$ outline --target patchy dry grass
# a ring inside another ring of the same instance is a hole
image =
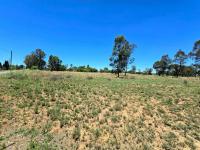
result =
[[[128,75],[128,77],[119,79],[110,74],[90,73],[56,72],[24,71],[0,76],[0,149],[49,149],[147,149],[200,149],[200,80],[193,78],[180,78],[149,76],[135,75]]]

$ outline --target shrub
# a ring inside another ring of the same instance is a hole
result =
[[[31,70],[38,70],[38,66],[33,66],[32,65]]]

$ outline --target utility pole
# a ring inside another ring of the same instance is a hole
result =
[[[10,69],[12,69],[12,50],[11,50],[10,63]]]
[[[12,66],[12,49],[11,51],[11,62],[10,62]]]

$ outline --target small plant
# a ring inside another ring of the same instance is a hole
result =
[[[55,75],[53,75],[49,77],[49,80],[54,81],[60,80],[64,79],[63,76]]]
[[[39,133],[39,131],[34,128],[30,128],[32,129],[25,131],[23,135],[25,136],[29,136],[30,134],[31,138],[32,138],[36,137]]]
[[[67,75],[66,78],[71,78],[73,76],[71,75]]]
[[[59,120],[60,114],[61,116],[61,111],[60,107],[57,106],[55,107],[54,108],[49,110],[48,113],[48,117],[49,115],[52,120],[53,121]]]
[[[49,145],[47,142],[41,143],[40,142],[31,140],[29,144],[27,149],[30,150],[53,150],[52,145]]]
[[[37,103],[34,109],[34,113],[36,114],[39,114],[39,105]]]
[[[28,79],[28,76],[25,74],[13,73],[11,73],[7,75],[8,80],[9,79],[22,80]]]
[[[101,132],[100,129],[96,129],[93,131],[96,139],[97,139],[101,136]]]
[[[2,150],[6,149],[6,144],[4,143],[2,144],[0,144],[0,150]]]
[[[172,149],[176,148],[176,141],[177,137],[176,136],[173,132],[170,132],[166,134],[163,136],[163,138],[165,141],[162,146],[162,148],[168,150],[168,149]]]
[[[63,115],[62,115],[60,119],[59,118],[60,124],[60,128],[61,128],[67,124],[68,124],[69,120],[69,118]]]
[[[87,79],[90,80],[95,79],[91,76],[88,76]]]
[[[121,104],[118,103],[114,105],[113,109],[116,111],[120,111],[122,108]]]
[[[47,122],[47,124],[43,127],[42,132],[43,135],[48,133],[51,129],[52,127],[52,123],[51,122]]]
[[[71,105],[69,104],[65,104],[64,107],[66,109],[71,109]]]
[[[185,86],[188,86],[188,81],[186,80],[184,80],[183,83]]]
[[[119,117],[117,116],[113,116],[112,115],[111,120],[113,123],[117,123],[119,121]]]
[[[92,112],[92,117],[96,117],[101,111],[98,107],[97,109],[93,109]]]
[[[74,128],[72,136],[75,141],[78,141],[79,140],[81,135],[80,130],[80,128],[77,124],[75,128]]]

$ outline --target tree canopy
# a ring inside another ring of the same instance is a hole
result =
[[[45,68],[46,63],[45,60],[44,61],[46,55],[44,51],[40,49],[37,49],[29,55],[26,56],[24,62],[26,65],[26,67],[30,69],[30,68],[35,67],[36,67],[41,70]]]
[[[49,57],[48,64],[48,68],[52,71],[60,71],[61,70],[62,62],[59,58],[60,57],[56,56],[50,55]]]
[[[131,58],[131,54],[132,54],[134,47],[135,49],[135,44],[131,44],[126,40],[124,36],[119,36],[115,38],[113,50],[112,55],[110,58],[110,65],[113,69],[118,75],[119,78],[119,73],[124,72],[125,72],[125,76],[127,71],[128,65],[129,64],[133,62],[133,58]]]

